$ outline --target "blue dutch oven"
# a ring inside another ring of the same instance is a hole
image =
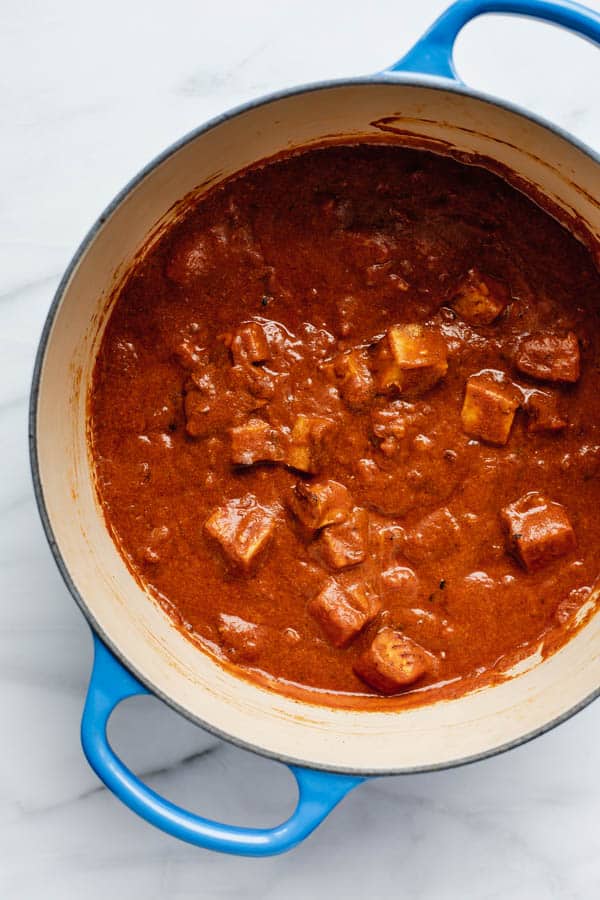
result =
[[[89,763],[108,788],[135,812],[170,835],[205,848],[260,857],[288,850],[308,836],[348,792],[369,776],[410,773],[454,766],[498,753],[546,731],[590,702],[600,691],[600,620],[594,615],[560,651],[543,660],[537,653],[506,682],[458,698],[398,713],[347,711],[294,701],[239,678],[188,642],[132,577],[110,538],[95,494],[86,430],[87,391],[111,295],[137,252],[167,225],[183,197],[195,198],[224,177],[283,150],[331,140],[396,141],[486,163],[532,196],[545,195],[556,215],[591,243],[600,237],[599,158],[559,129],[516,107],[473,91],[459,80],[451,58],[456,37],[466,22],[484,13],[514,13],[555,23],[600,44],[600,15],[565,0],[457,0],[402,59],[383,72],[354,79],[315,84],[275,94],[229,112],[188,135],[144,169],[111,204],[86,237],[61,281],[44,329],[35,368],[31,400],[30,439],[35,492],[47,537],[66,584],[94,630],[95,660],[82,722],[82,744]],[[152,693],[199,725],[232,742],[289,765],[298,783],[298,805],[288,821],[272,829],[239,828],[204,819],[172,804],[143,784],[117,757],[107,739],[107,723],[114,708],[127,697]]]

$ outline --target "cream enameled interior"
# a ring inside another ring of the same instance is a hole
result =
[[[507,110],[462,94],[400,82],[360,83],[295,94],[242,113],[192,140],[147,175],[116,209],[88,247],[67,285],[50,334],[41,376],[37,417],[40,476],[50,522],[69,573],[91,616],[109,642],[146,682],[191,716],[230,737],[268,753],[327,768],[387,771],[440,765],[482,753],[516,740],[564,714],[600,686],[600,616],[595,616],[560,652],[504,684],[452,700],[400,713],[348,712],[296,702],[234,677],[187,641],[133,580],[107,532],[95,498],[86,445],[86,393],[98,339],[98,324],[108,291],[149,232],[175,202],[211,177],[226,175],[285,148],[332,137],[380,134],[369,124],[380,117],[395,115],[397,128],[448,141],[460,149],[492,157],[519,173],[564,207],[576,211],[594,234],[600,234],[600,209],[591,198],[600,196],[599,171],[593,160],[559,136]]]

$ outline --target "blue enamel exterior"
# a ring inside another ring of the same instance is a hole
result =
[[[94,665],[83,715],[81,731],[82,746],[89,763],[108,788],[133,811],[152,824],[172,836],[204,848],[233,854],[257,857],[275,855],[291,849],[307,837],[351,790],[366,779],[361,776],[320,771],[289,765],[298,785],[298,802],[295,810],[289,819],[277,827],[269,829],[243,828],[219,823],[191,813],[169,802],[149,788],[128,769],[117,756],[108,741],[107,723],[115,707],[128,697],[150,693],[115,657],[94,633]],[[600,45],[600,15],[570,0],[458,0],[444,12],[405,56],[382,73],[409,72],[460,82],[453,64],[454,43],[463,26],[478,15],[489,13],[505,13],[527,16],[560,25]]]
[[[269,829],[245,828],[223,824],[195,815],[171,803],[149,788],[128,769],[113,751],[107,736],[107,723],[114,709],[122,701],[132,696],[150,693],[117,660],[98,637],[94,635],[95,653],[93,670],[83,715],[81,731],[82,746],[89,763],[109,789],[131,809],[150,823],[177,838],[208,849],[256,857],[278,854],[290,849],[306,838],[349,791],[363,781],[363,777],[329,773],[289,765],[299,789],[297,806],[290,818],[279,826]]]

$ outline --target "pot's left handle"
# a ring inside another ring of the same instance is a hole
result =
[[[216,822],[196,815],[171,803],[149,788],[128,769],[113,751],[107,736],[107,726],[110,716],[117,705],[129,697],[148,693],[147,689],[122,666],[95,634],[94,664],[82,720],[81,735],[83,749],[90,764],[104,784],[132,810],[152,824],[170,835],[198,846],[217,851],[257,857],[279,854],[292,848],[303,840],[317,827],[348,792],[363,781],[362,777],[336,774],[289,766],[296,780],[299,792],[297,807],[289,819],[282,824],[270,829],[237,827]]]

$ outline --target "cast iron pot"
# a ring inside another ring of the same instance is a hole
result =
[[[589,703],[600,691],[600,617],[593,615],[563,648],[545,660],[535,654],[514,678],[459,698],[397,713],[349,711],[299,703],[235,676],[188,642],[133,578],[110,537],[96,498],[86,436],[86,398],[110,294],[149,234],[172,215],[172,206],[194,190],[198,194],[224,177],[282,150],[335,139],[380,140],[383,126],[423,146],[437,145],[489,158],[547,197],[565,217],[584,224],[590,235],[600,238],[600,158],[559,129],[516,107],[473,91],[458,79],[452,61],[453,42],[467,21],[485,12],[515,13],[554,22],[600,44],[600,15],[565,0],[457,0],[399,63],[374,75],[289,89],[240,107],[195,130],[154,160],[117,196],[87,235],[62,279],[46,321],[36,361],[31,398],[30,447],[36,498],[50,546],[65,582],[94,632],[95,660],[82,722],[82,748],[98,776],[127,806],[165,832],[199,846],[232,853],[259,856],[284,852],[305,838],[349,791],[368,776],[412,773],[452,767],[499,753],[546,731]],[[290,765],[300,789],[297,808],[285,823],[272,829],[238,828],[203,819],[172,804],[145,786],[115,755],[105,732],[111,712],[125,697],[152,692],[198,725],[236,744]]]

